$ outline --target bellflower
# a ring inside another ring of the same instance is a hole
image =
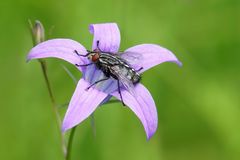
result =
[[[85,89],[91,84],[104,77],[103,71],[97,69],[95,65],[83,66],[76,66],[76,64],[88,64],[89,60],[85,57],[79,56],[74,52],[75,50],[82,55],[86,55],[87,51],[83,45],[71,39],[52,39],[39,44],[32,49],[28,55],[27,60],[37,59],[51,57],[60,58],[74,65],[83,73],[83,77],[79,81],[72,97],[62,124],[62,131],[65,131],[77,125],[87,118],[99,105],[108,101],[113,96],[120,100],[120,96],[117,89],[117,82],[115,79],[111,78],[96,85],[88,90]],[[139,119],[143,125],[148,139],[154,134],[157,128],[158,120],[156,107],[153,98],[147,89],[140,82],[134,86],[135,93],[138,95],[132,95],[123,87],[121,87],[121,91],[124,102],[135,114]],[[125,55],[125,59],[135,53],[141,54],[142,57],[141,64],[132,65],[133,68],[138,70],[140,65],[143,69],[139,71],[141,73],[163,62],[174,62],[181,66],[181,63],[172,52],[158,45],[152,44],[141,44],[129,48],[124,52],[132,53]],[[94,37],[93,39],[92,50],[97,49],[97,41],[99,41],[99,50],[106,52],[110,52],[113,54],[118,54],[120,43],[120,33],[117,24],[113,23],[106,23],[104,24],[94,24],[90,25],[89,30]]]

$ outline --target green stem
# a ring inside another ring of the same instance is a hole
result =
[[[64,154],[65,158],[67,153],[65,139],[64,140],[64,135],[61,131],[61,120],[57,107],[55,99],[53,95],[53,94],[49,80],[47,73],[46,62],[43,60],[39,60],[39,61],[41,65],[42,70],[44,77],[45,82],[47,86],[48,92],[51,100],[52,106],[53,111],[56,117],[58,128],[59,132],[60,130],[61,136],[61,142],[62,150]]]
[[[66,147],[64,136],[64,135],[61,131],[61,120],[57,107],[56,103],[51,87],[49,79],[47,73],[47,65],[45,61],[43,60],[39,60],[44,77],[45,82],[47,86],[48,92],[51,100],[52,106],[53,111],[56,117],[58,129],[60,131],[61,135],[61,144],[63,153],[66,158],[66,156],[67,152]],[[32,24],[30,20],[29,19],[29,23],[32,35],[33,44],[34,46],[44,41],[45,39],[45,35],[44,28],[40,21],[35,21],[34,27]]]
[[[68,143],[67,149],[66,160],[70,160],[71,158],[71,154],[72,144],[74,136],[75,130],[76,130],[76,126],[71,129]]]
[[[71,129],[69,138],[68,143],[67,149],[66,160],[70,160],[71,158],[71,154],[72,144],[75,132],[77,126],[76,126]],[[76,85],[77,83],[77,81],[73,74],[67,69],[67,66],[66,68],[63,64],[62,66],[63,68],[67,73],[73,80],[75,83]]]

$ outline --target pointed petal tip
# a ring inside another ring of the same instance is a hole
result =
[[[68,129],[63,123],[61,130],[62,133],[65,133]]]
[[[64,133],[70,129],[76,126],[78,124],[74,124],[68,123],[66,120],[65,122],[65,118],[62,123],[61,132]]]
[[[158,122],[157,111],[155,103],[149,91],[140,83],[135,86],[135,90],[137,94],[137,96],[132,96],[127,90],[123,90],[121,93],[124,100],[124,102],[135,114],[138,117],[142,124],[144,128],[147,140],[151,140],[149,139],[154,135],[156,131],[158,126]],[[115,92],[111,94],[118,99],[121,100],[120,96],[117,90]]]
[[[66,130],[63,126],[61,129],[62,134],[63,133],[67,131]]]
[[[27,63],[31,60],[27,58],[25,61]]]
[[[133,54],[136,53],[143,57],[141,59],[141,64],[139,67],[139,64],[133,64],[133,67],[136,67],[136,69],[140,67],[143,67],[143,68],[144,69],[139,72],[141,73],[155,66],[165,62],[171,62],[175,63],[179,66],[180,66],[181,68],[182,64],[174,54],[169,50],[156,44],[140,44],[127,49],[128,50],[124,51],[129,53],[125,56],[125,59],[130,59]]]
[[[151,141],[150,140],[152,136],[151,134],[151,136],[147,136],[147,141]]]
[[[145,133],[148,135],[146,135],[147,137],[147,141],[149,141],[155,133],[156,131],[157,130],[154,131],[149,133]]]
[[[180,67],[184,66],[183,65],[181,61],[177,60],[175,63]]]
[[[62,123],[61,132],[64,133],[76,126],[79,124],[72,121],[69,121],[69,119],[66,119],[66,115],[65,118],[64,118]]]
[[[28,53],[25,60],[27,64],[32,58],[31,55],[32,48]]]
[[[158,127],[157,122],[156,124],[150,127],[146,130],[145,128],[145,130],[147,141],[148,141],[153,137],[157,130],[157,125]]]
[[[26,61],[27,64],[31,59],[29,56],[30,55],[27,56],[25,61]]]

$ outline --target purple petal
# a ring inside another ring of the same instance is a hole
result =
[[[51,57],[59,58],[64,60],[75,65],[76,64],[84,64],[88,63],[88,61],[86,57],[81,57],[74,53],[74,50],[76,50],[80,53],[78,54],[85,54],[87,53],[85,48],[79,43],[73,40],[69,39],[53,39],[41,43],[36,46],[33,48],[31,50],[27,57],[27,61],[31,60],[32,59],[46,58]],[[83,68],[79,67],[80,70],[82,71]]]
[[[75,126],[80,123],[90,115],[97,107],[108,95],[102,92],[95,89],[91,88],[87,91],[85,90],[89,85],[90,84],[83,79],[80,79],[77,86],[75,91],[72,97],[62,125],[62,131],[65,131]]]
[[[173,62],[181,66],[182,64],[176,57],[172,52],[158,45],[152,44],[140,44],[142,45],[137,45],[130,48],[125,51],[126,52],[130,55],[136,53],[136,54],[140,54],[142,56],[141,58],[141,62],[135,65],[134,64],[131,66],[138,70],[141,66],[142,67],[144,68],[140,71],[141,73],[152,67],[164,62]],[[123,53],[123,58],[128,59],[128,55],[126,54],[125,58]],[[129,59],[131,58],[130,56]]]
[[[114,53],[118,52],[119,47],[120,43],[120,33],[118,27],[116,23],[107,23],[103,24],[93,24],[89,26],[89,28],[90,32],[94,35],[92,47],[93,50],[97,48],[97,41],[99,41],[99,47],[102,51]],[[101,79],[105,77],[102,71],[97,69],[95,65],[87,66],[87,70],[83,78],[92,83],[96,82],[96,81]],[[111,93],[117,90],[117,84],[114,79],[109,79],[109,80],[102,82],[95,86],[97,88],[102,91],[106,93]]]
[[[99,41],[99,47],[102,51],[115,53],[118,51],[120,44],[120,32],[117,24],[115,23],[105,23],[101,24],[91,24],[89,27],[89,29],[90,33],[94,35],[93,43],[92,48],[93,50],[97,48],[97,41]]]
[[[123,98],[124,103],[133,111],[143,124],[147,137],[149,140],[156,131],[158,122],[157,112],[155,104],[153,99],[151,95],[147,89],[141,84],[137,84],[135,87],[135,90],[137,94],[134,98],[129,92],[125,90],[121,90],[121,91]],[[120,96],[118,92],[117,91],[111,94],[120,100]]]

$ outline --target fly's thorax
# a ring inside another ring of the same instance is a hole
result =
[[[100,62],[102,63],[110,66],[117,65],[120,63],[121,63],[121,59],[120,59],[114,55],[113,55],[106,53],[101,53],[99,59]]]

